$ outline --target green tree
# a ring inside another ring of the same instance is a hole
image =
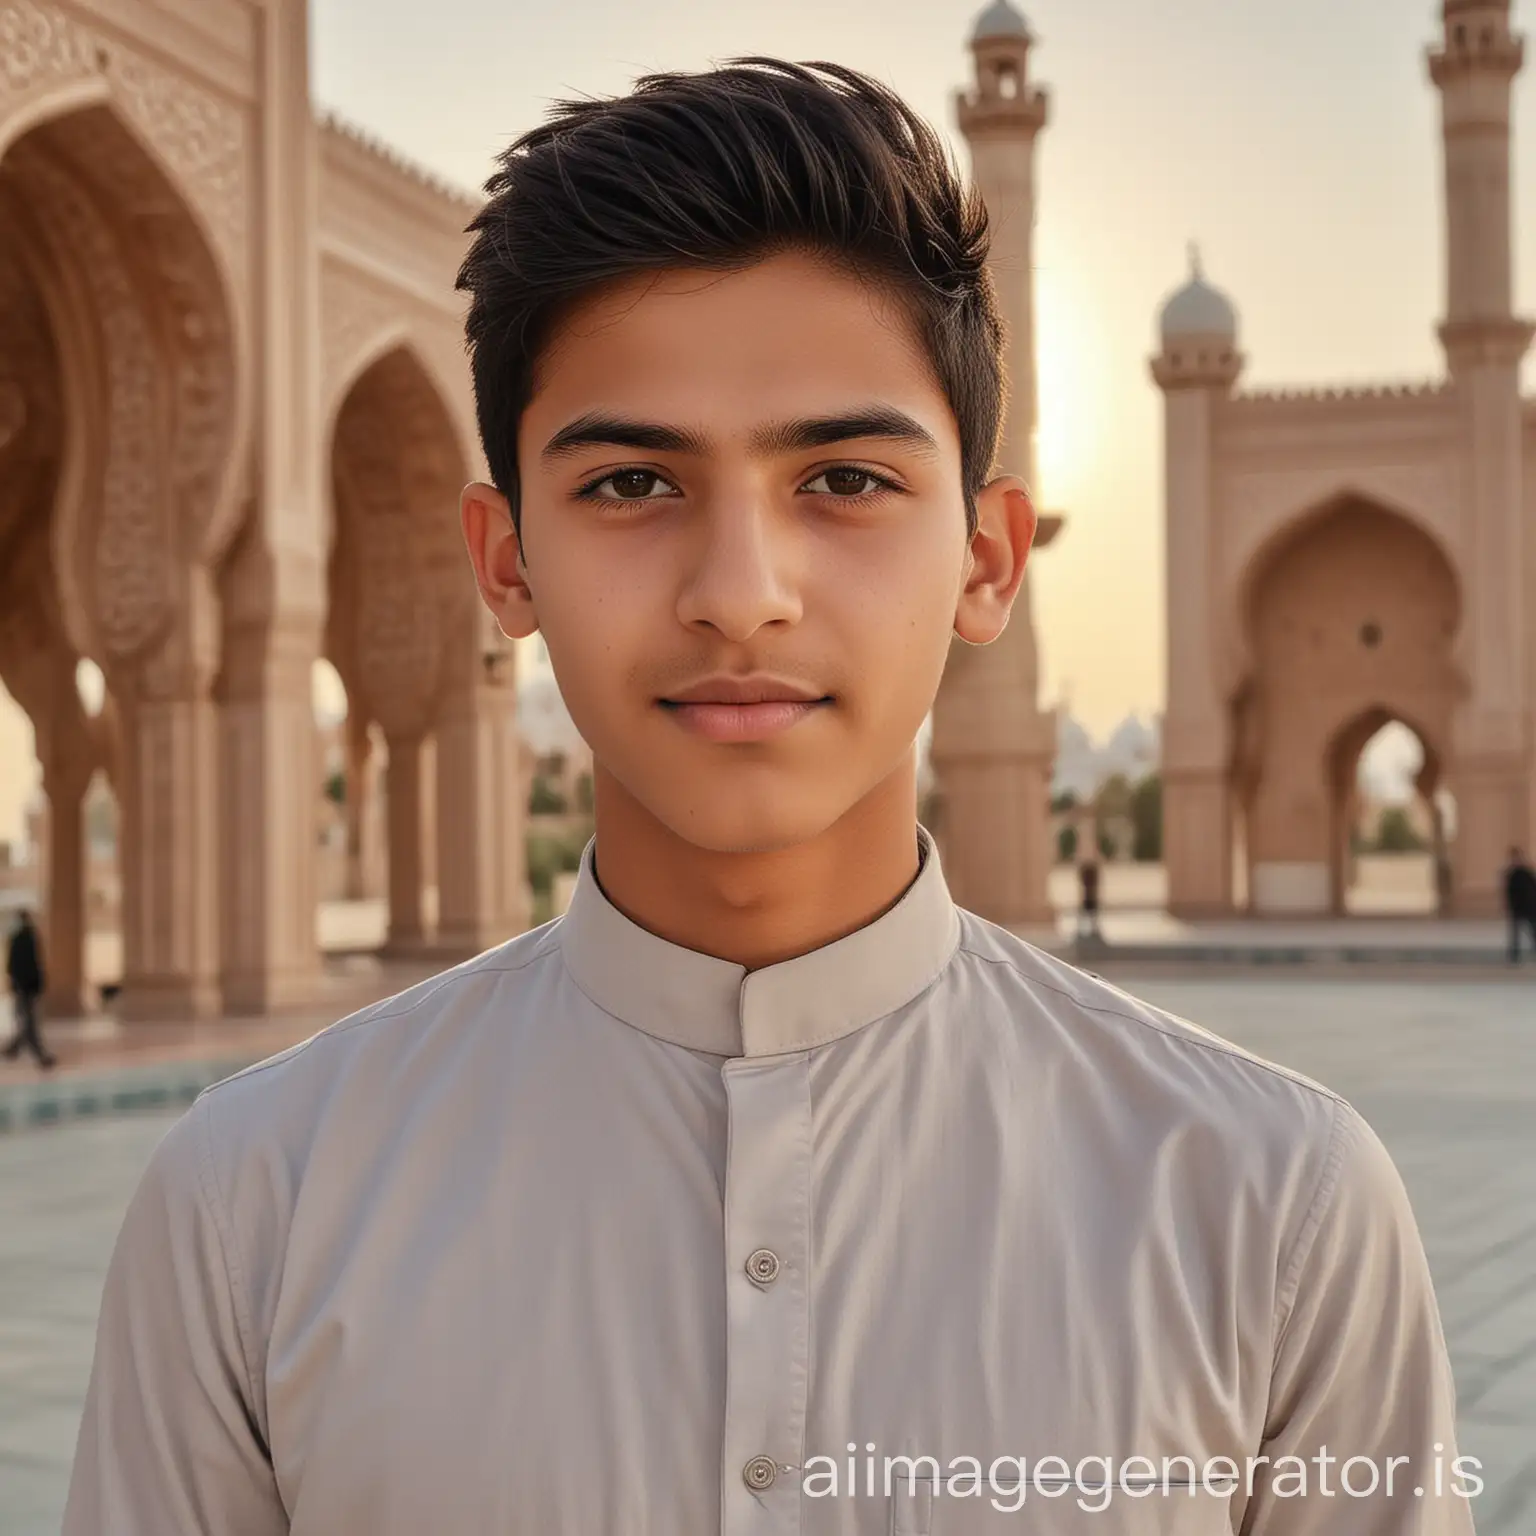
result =
[[[1133,829],[1132,856],[1136,861],[1157,862],[1162,856],[1162,811],[1160,774],[1151,773],[1139,780],[1131,789],[1129,812]]]
[[[1075,825],[1068,824],[1061,827],[1057,836],[1057,850],[1058,862],[1069,863],[1075,858],[1078,844],[1078,832]]]
[[[1386,808],[1382,814],[1378,825],[1375,846],[1376,851],[1389,854],[1419,852],[1424,849],[1425,844],[1414,827],[1405,807],[1393,805]]]
[[[1114,817],[1127,816],[1130,812],[1132,793],[1130,783],[1123,773],[1114,773],[1105,779],[1094,796],[1093,804],[1100,817],[1106,820]]]
[[[338,806],[344,805],[346,801],[346,775],[343,769],[337,768],[328,775],[324,784],[324,796]]]
[[[534,774],[531,784],[528,810],[530,815],[556,815],[565,813],[569,808],[565,795],[542,774]]]

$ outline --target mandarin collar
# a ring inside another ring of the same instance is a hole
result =
[[[613,905],[598,883],[595,871],[595,836],[585,845],[569,907],[559,921],[559,942],[570,977],[590,1000],[621,1021],[672,1044],[719,1056],[769,1056],[806,1050],[847,1035],[904,1006],[936,980],[959,946],[960,924],[930,832],[916,822],[920,869],[897,902],[869,924],[816,950],[755,970],[666,941],[631,920]]]

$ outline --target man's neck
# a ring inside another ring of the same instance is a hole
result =
[[[598,765],[593,765],[597,879],[608,900],[633,922],[671,943],[755,970],[818,949],[866,926],[895,904],[919,872],[914,758],[830,827],[808,841],[765,852],[723,853],[696,847],[654,818]]]

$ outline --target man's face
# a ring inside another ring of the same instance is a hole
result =
[[[780,255],[733,274],[674,272],[630,281],[587,302],[560,327],[543,359],[516,446],[521,479],[521,599],[493,605],[509,633],[541,630],[566,704],[597,765],[598,814],[647,813],[690,844],[718,852],[768,851],[813,839],[883,784],[913,771],[915,737],[937,691],[970,568],[957,424],[897,304],[866,285],[804,255]],[[769,679],[768,693],[801,695],[801,701],[734,706],[718,679]]]

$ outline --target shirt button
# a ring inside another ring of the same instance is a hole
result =
[[[760,1454],[748,1461],[743,1468],[743,1478],[748,1488],[758,1492],[768,1489],[776,1479],[777,1467],[772,1458]]]
[[[780,1259],[771,1249],[760,1248],[749,1255],[745,1267],[748,1275],[758,1286],[767,1287],[775,1281],[780,1271]]]

